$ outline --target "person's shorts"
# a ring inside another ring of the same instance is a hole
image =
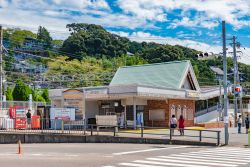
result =
[[[178,126],[175,124],[171,124],[171,128],[176,128]]]
[[[29,117],[27,120],[28,125],[29,124],[31,124],[31,119]]]

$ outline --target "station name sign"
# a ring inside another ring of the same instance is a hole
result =
[[[196,98],[200,97],[200,93],[198,92],[190,91],[186,91],[186,97]]]

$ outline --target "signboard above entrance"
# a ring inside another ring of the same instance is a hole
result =
[[[196,98],[200,97],[200,93],[198,92],[190,91],[186,91],[186,97]]]

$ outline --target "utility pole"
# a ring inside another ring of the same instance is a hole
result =
[[[222,83],[223,83],[220,77],[219,81],[220,91],[219,104],[219,113],[218,122],[222,120],[221,117],[222,119],[222,106],[223,102],[221,101],[223,101],[222,94]]]
[[[233,48],[233,53],[234,69],[234,88],[233,86],[234,90],[237,84],[237,77],[238,79],[237,74],[238,74],[237,70],[238,72],[237,68],[238,70],[237,65],[237,61],[236,46],[236,38],[234,35],[232,39],[233,40],[233,44],[232,42]],[[234,92],[234,126],[237,127],[237,123],[236,125],[237,119],[238,107],[237,100],[238,100]]]
[[[3,89],[2,91],[3,85],[3,72],[2,67],[3,61],[2,63],[3,51],[3,30],[1,24],[0,27],[0,103],[1,107],[0,105],[1,110],[0,110],[2,113],[2,109],[3,105],[2,107],[3,95],[2,97],[3,93]]]
[[[225,21],[222,21],[222,35],[223,51],[223,69],[224,73],[223,78],[224,94],[224,125],[225,131],[224,129],[225,133],[225,145],[228,145],[229,138],[228,127],[229,118],[228,115],[228,108],[227,85],[227,65],[226,48],[226,34]]]

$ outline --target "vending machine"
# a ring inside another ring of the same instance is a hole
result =
[[[10,113],[10,118],[14,120],[14,128],[17,129],[26,129],[27,120],[26,119],[26,112],[27,108],[22,106],[13,106],[15,107],[10,107],[9,111],[10,109],[9,115]]]

